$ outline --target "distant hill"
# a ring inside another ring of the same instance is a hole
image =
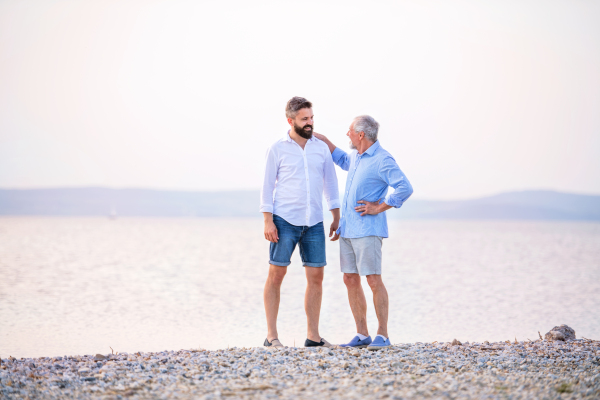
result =
[[[584,195],[557,192],[553,191],[522,191],[520,192],[509,192],[477,199],[456,201],[439,201],[409,200],[401,207],[402,212],[387,214],[392,218],[392,214],[397,214],[396,218],[409,219],[417,218],[422,219],[525,219],[548,220],[600,220],[600,196]]]
[[[114,212],[118,216],[197,217],[259,217],[259,191],[232,191],[210,192],[170,191],[143,189],[72,188],[8,190],[0,189],[0,215],[91,216],[107,216]],[[410,219],[525,219],[548,220],[600,220],[600,196],[582,195],[548,191],[524,191],[505,193],[479,199],[455,201],[431,201],[410,199],[400,210],[392,210],[388,212],[389,218]]]
[[[119,216],[150,216],[173,217],[189,216],[234,217],[259,216],[259,191],[202,192],[170,191],[143,189],[77,188],[56,188],[58,189],[0,190],[0,215],[45,215],[68,216],[107,216],[114,212]]]

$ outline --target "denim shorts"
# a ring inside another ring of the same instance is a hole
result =
[[[291,257],[297,244],[299,245],[301,259],[304,267],[324,267],[326,264],[325,239],[325,233],[322,221],[317,224],[312,226],[298,226],[292,225],[277,215],[273,215],[273,221],[277,229],[279,239],[277,243],[270,242],[270,264],[278,266],[287,266],[291,264]]]

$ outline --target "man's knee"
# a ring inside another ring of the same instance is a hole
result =
[[[368,275],[367,278],[367,282],[370,287],[373,291],[379,290],[380,288],[384,288],[384,285],[382,280],[381,275]]]
[[[269,273],[268,278],[269,282],[275,285],[281,285],[284,278],[287,272],[287,267],[276,266],[274,265],[270,265]]]
[[[360,277],[358,274],[352,273],[344,273],[343,279],[345,284],[348,288],[354,288],[358,286],[360,286]]]
[[[322,267],[305,267],[306,271],[307,283],[310,285],[322,285],[323,280],[324,276],[324,268]]]

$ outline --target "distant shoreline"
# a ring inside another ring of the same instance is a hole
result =
[[[115,189],[96,187],[86,188],[24,189],[0,189],[0,216],[17,215],[30,216],[100,216],[115,218],[127,216],[152,217],[259,217],[259,190],[207,192],[151,190],[152,189]],[[410,199],[398,210],[389,210],[387,214],[389,219],[406,219],[505,220],[555,220],[600,221],[600,196],[565,193],[550,191],[523,191],[505,193],[477,199],[448,201],[439,201]]]

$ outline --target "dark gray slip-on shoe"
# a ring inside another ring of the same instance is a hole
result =
[[[270,343],[267,338],[266,340],[265,338],[264,346],[267,347],[282,348],[284,347],[278,339],[273,339]]]
[[[332,348],[336,348],[337,346],[332,344],[325,340],[322,337],[320,342],[316,342],[309,339],[306,339],[304,346],[307,347],[321,347]]]

